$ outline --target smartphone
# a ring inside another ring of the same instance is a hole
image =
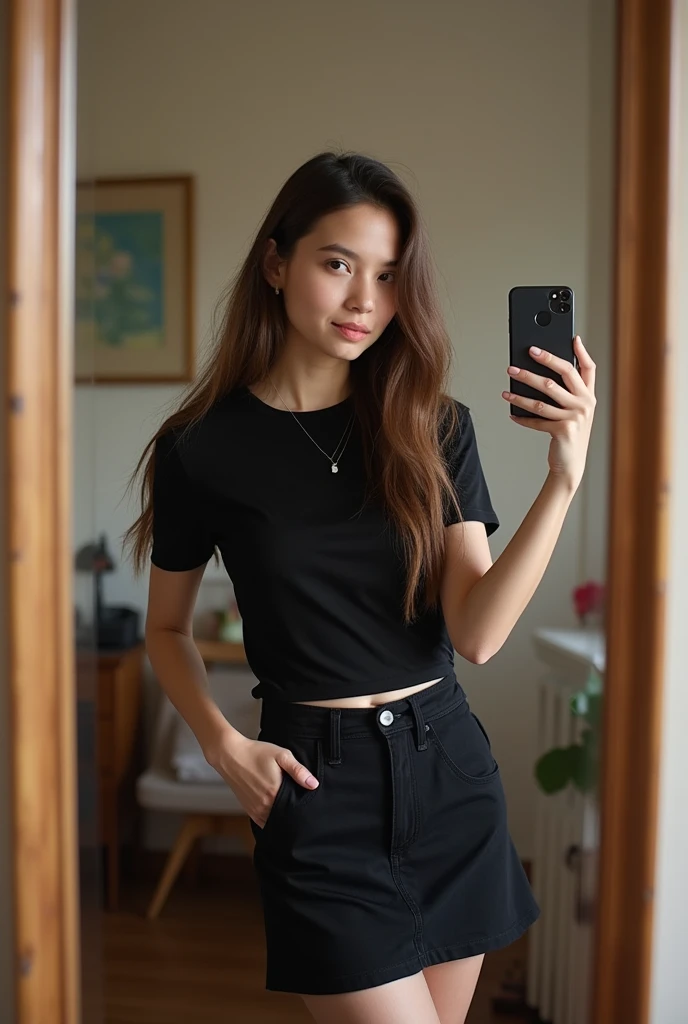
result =
[[[537,361],[529,352],[530,346],[536,346],[552,353],[570,362],[577,368],[573,345],[575,336],[574,317],[574,290],[568,286],[520,286],[510,289],[508,297],[509,319],[509,364],[555,379],[558,384],[564,384],[559,373]],[[559,403],[548,394],[524,383],[517,378],[510,377],[506,390],[518,395],[541,400],[560,408]],[[510,409],[513,416],[541,418],[531,411],[510,403]]]

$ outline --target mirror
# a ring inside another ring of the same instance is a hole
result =
[[[274,197],[293,170],[326,149],[358,151],[386,163],[414,194],[428,228],[443,313],[454,352],[450,393],[471,409],[482,464],[500,527],[488,543],[495,562],[516,534],[545,481],[549,438],[511,422],[501,391],[508,387],[508,291],[519,284],[566,285],[575,292],[575,326],[596,364],[598,402],[583,480],[571,503],[544,576],[503,646],[482,665],[456,655],[456,675],[490,740],[506,796],[511,836],[541,909],[540,920],[512,945],[488,951],[466,1019],[472,1024],[532,1019],[532,1010],[556,1024],[584,1024],[588,1019],[599,825],[595,786],[605,647],[603,630],[610,415],[613,103],[615,16],[611,0],[581,6],[572,0],[399,5],[354,3],[346,8],[184,2],[106,3],[84,0],[78,4],[77,380],[75,384],[75,549],[102,542],[101,642],[94,653],[91,708],[99,751],[90,783],[101,804],[98,896],[103,914],[103,1019],[122,1019],[127,1006],[171,1022],[221,1014],[235,1020],[310,1020],[308,1009],[296,994],[264,991],[265,952],[260,894],[252,859],[253,835],[245,815],[212,813],[223,784],[162,692],[143,647],[148,575],[135,578],[120,541],[140,510],[127,484],[147,443],[192,382],[220,329],[216,311]],[[243,655],[241,617],[227,572],[210,560],[199,589],[193,626],[215,701],[231,706],[236,729],[257,736],[261,704],[250,693],[257,680]],[[82,620],[94,624],[93,578],[75,590]]]

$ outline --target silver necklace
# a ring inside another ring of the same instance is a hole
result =
[[[283,404],[293,417],[315,446],[327,457],[331,464],[331,473],[338,473],[338,462],[343,454],[353,429],[354,413],[352,412],[341,439],[332,456],[328,455],[317,443],[312,437],[294,413],[286,404],[268,373],[268,378]]]

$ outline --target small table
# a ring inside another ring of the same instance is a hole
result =
[[[195,643],[206,665],[216,664],[246,664],[246,656],[244,647],[242,643],[231,643],[226,641],[201,639],[195,638]]]

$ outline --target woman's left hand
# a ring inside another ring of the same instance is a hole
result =
[[[545,351],[536,352],[532,347],[529,354],[537,361],[561,374],[566,388],[549,378],[520,368],[508,367],[509,375],[551,396],[561,407],[508,392],[501,393],[506,401],[533,412],[538,418],[509,416],[514,422],[534,430],[549,432],[552,436],[548,457],[551,474],[563,479],[574,492],[579,486],[584,470],[596,403],[594,391],[596,366],[579,337],[575,336],[574,351],[580,365],[580,372],[568,361]]]

